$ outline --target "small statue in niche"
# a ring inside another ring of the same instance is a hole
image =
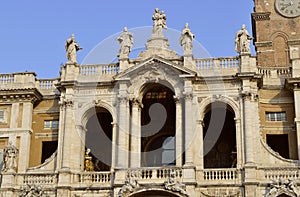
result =
[[[243,28],[236,33],[235,42],[235,48],[236,52],[241,54],[244,53],[250,53],[250,42],[252,39],[252,37],[251,37],[246,29],[246,27],[243,23],[242,27]]]
[[[192,50],[193,46],[192,43],[194,39],[195,36],[191,31],[189,27],[189,24],[187,23],[186,22],[185,26],[182,31],[180,39],[180,43],[183,48],[184,54],[185,55],[192,55]]]
[[[117,39],[119,41],[120,45],[120,49],[118,55],[119,59],[126,58],[128,58],[130,52],[133,45],[133,34],[129,32],[128,33],[127,27],[124,27],[124,29],[122,33]]]
[[[85,156],[84,167],[86,172],[93,172],[94,170],[94,165],[92,161],[92,157],[89,155],[91,151],[89,148],[86,150]]]
[[[2,171],[5,172],[16,172],[17,165],[16,164],[16,157],[18,153],[18,150],[10,141],[8,146],[4,148],[3,153],[3,159],[4,163]]]
[[[66,42],[65,46],[66,52],[66,56],[68,60],[68,63],[76,63],[77,61],[77,51],[82,50],[82,49],[75,40],[75,36],[76,35],[72,34],[71,38],[67,39]]]

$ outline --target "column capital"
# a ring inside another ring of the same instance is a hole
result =
[[[187,101],[192,101],[194,96],[192,92],[183,92],[183,98]]]
[[[142,102],[140,98],[131,98],[130,100],[133,107],[142,108],[143,106]]]
[[[118,95],[118,99],[120,104],[127,104],[129,102],[129,98],[127,94],[126,95],[124,94],[120,95]]]

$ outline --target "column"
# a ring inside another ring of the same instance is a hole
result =
[[[195,158],[196,162],[195,164],[201,169],[204,169],[204,152],[203,129],[203,120],[197,120],[196,132],[195,136],[195,140],[196,142],[194,148],[196,155],[195,154],[196,160]]]
[[[237,158],[237,168],[241,168],[241,167],[243,163],[243,159],[242,152],[243,154],[242,147],[242,141],[243,137],[242,139],[241,126],[241,120],[242,119],[238,118],[233,119],[235,120],[236,134],[236,142]]]
[[[111,167],[111,171],[115,171],[114,170],[116,166],[116,157],[117,145],[116,147],[117,141],[117,124],[114,120],[111,124],[112,124],[112,154]]]
[[[193,96],[191,92],[187,93],[186,92],[184,98],[185,100],[185,165],[189,166],[193,165],[193,134],[192,119],[193,121],[192,112],[192,104]]]
[[[117,158],[117,162],[116,167],[119,168],[126,168],[128,167],[129,145],[129,101],[127,96],[120,96],[119,99],[119,104],[118,123],[119,121],[118,127],[118,131],[117,146],[118,152],[116,156]]]
[[[65,115],[65,107],[64,103],[60,101],[59,103],[60,107],[59,120],[59,125],[58,138],[57,155],[57,169],[61,169],[62,165],[62,160],[63,142],[64,135]]]
[[[295,85],[294,90],[294,97],[295,113],[295,118],[296,130],[297,138],[298,154],[298,159],[300,159],[300,89],[296,86],[298,85]]]
[[[182,122],[182,100],[179,98],[177,97],[173,100],[175,100],[176,108],[176,135],[175,139],[176,145],[176,165],[177,167],[181,167],[183,164],[182,156],[183,154],[183,139]]]
[[[31,135],[32,123],[33,104],[30,102],[26,102],[23,104],[22,121],[22,129],[26,130],[21,134],[20,139],[19,162],[18,160],[18,172],[25,172],[28,167],[29,164],[30,148]]]
[[[132,168],[136,168],[140,167],[141,163],[141,131],[140,108],[140,103],[138,99],[134,99],[132,102],[132,108],[131,127],[131,143],[130,154],[131,156],[130,161],[130,165]]]
[[[62,154],[62,164],[61,168],[66,169],[70,169],[71,167],[71,163],[70,165],[72,154],[72,144],[77,142],[72,141],[72,131],[74,123],[72,120],[72,114],[73,102],[70,100],[66,100],[64,104],[65,104],[65,113],[63,129],[63,135]]]

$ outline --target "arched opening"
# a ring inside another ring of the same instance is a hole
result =
[[[101,107],[97,107],[95,110],[95,114],[89,118],[86,127],[87,130],[85,143],[86,145],[86,149],[90,149],[89,157],[90,155],[91,157],[94,172],[95,171],[109,171],[111,166],[112,156],[112,120],[113,122],[112,116],[109,111]]]
[[[237,163],[236,135],[236,130],[234,117],[235,117],[234,113],[231,107],[225,103],[219,102],[214,102],[208,106],[204,118],[203,136],[204,140],[204,168],[232,168],[236,167]]]
[[[291,197],[285,194],[282,194],[277,197]]]
[[[141,113],[141,157],[141,166],[146,167],[154,167],[175,165],[175,139],[176,111],[174,99],[174,92],[167,87],[160,84],[155,83],[151,83],[146,86],[144,93],[142,101],[143,107]]]
[[[276,67],[277,66],[288,66],[290,65],[288,55],[288,48],[286,40],[284,37],[279,35],[280,36],[276,36],[273,41],[274,57]]]
[[[145,191],[139,192],[130,196],[131,197],[179,197],[179,196],[169,192],[160,190],[158,191],[153,190],[151,191]]]

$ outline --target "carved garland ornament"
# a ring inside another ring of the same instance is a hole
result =
[[[292,179],[288,179],[288,181],[287,182],[281,179],[280,180],[276,180],[271,183],[269,187],[269,191],[266,195],[266,197],[276,197],[282,194],[285,194],[294,197],[299,197],[299,194],[297,190],[297,185]]]
[[[132,193],[138,189],[139,188],[138,177],[138,171],[129,171],[127,172],[127,176],[125,182],[125,183],[119,191],[118,193],[118,197],[122,197],[126,196],[131,193]]]
[[[47,196],[44,192],[43,188],[41,186],[31,185],[27,185],[23,187],[22,188],[19,194],[19,197],[47,197]]]
[[[184,195],[188,197],[190,196],[186,191],[186,186],[178,181],[176,179],[176,175],[175,171],[171,171],[168,180],[164,182],[165,189],[173,192],[177,192]]]
[[[201,191],[201,196],[206,197],[224,196],[225,197],[241,197],[242,195],[241,191],[239,190],[241,189],[225,188],[227,189],[223,188],[225,189],[221,188],[223,189],[208,189]]]

